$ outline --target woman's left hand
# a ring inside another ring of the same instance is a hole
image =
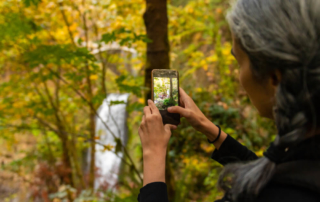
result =
[[[171,130],[176,129],[178,126],[167,124],[164,127],[161,115],[158,109],[152,101],[148,99],[148,105],[144,109],[144,115],[141,124],[139,128],[139,135],[141,140],[143,152],[144,172],[144,185],[153,182],[165,182],[165,159],[167,147],[169,140],[171,136]]]

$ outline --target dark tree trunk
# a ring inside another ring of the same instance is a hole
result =
[[[151,71],[154,69],[169,69],[170,67],[169,53],[168,30],[167,2],[166,0],[146,0],[146,10],[143,16],[146,28],[148,38],[152,40],[152,42],[147,44],[147,58],[145,72],[145,86],[151,90]],[[151,99],[151,91],[147,89],[145,96],[147,103],[147,99]]]
[[[173,99],[173,93],[172,90],[173,92],[173,87],[172,78],[170,78],[170,99]]]
[[[147,105],[147,99],[151,99],[151,72],[154,69],[169,69],[170,65],[169,52],[170,50],[168,38],[168,27],[167,4],[167,0],[146,0],[146,10],[143,16],[146,28],[148,38],[152,40],[152,42],[147,44],[147,58],[145,72],[145,87],[149,88],[150,90],[147,90],[145,94],[145,99]],[[168,190],[169,201],[173,201],[175,194],[173,173],[170,164],[168,157],[167,156],[166,177],[166,182]]]

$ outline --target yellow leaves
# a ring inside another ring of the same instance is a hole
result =
[[[102,152],[109,151],[111,151],[114,147],[115,146],[109,145],[103,145],[103,147]]]
[[[182,161],[186,166],[187,167],[193,170],[197,170],[198,171],[202,170],[207,169],[208,165],[205,160],[200,159],[199,161],[199,156],[185,157],[182,155],[183,158]]]
[[[144,98],[139,98],[138,101],[139,103],[144,104],[145,102]]]
[[[223,44],[222,50],[222,54],[224,57],[226,65],[228,65],[232,64],[235,60],[234,56],[231,53],[232,45],[228,42],[227,42]]]
[[[231,49],[224,48],[223,50],[222,48],[222,53],[224,56],[228,56],[230,53]]]
[[[68,28],[71,29],[69,30],[73,32],[77,30],[78,26],[76,23],[74,23]]]
[[[264,152],[264,150],[258,150],[260,151],[256,151],[255,153],[258,157],[262,157]]]
[[[232,64],[235,60],[235,58],[231,55],[230,55],[226,57],[226,64],[228,65]]]
[[[212,63],[218,61],[218,58],[216,54],[214,54],[208,57],[207,58],[208,61]]]
[[[123,17],[119,16],[117,16],[114,23],[113,22],[113,27],[114,29],[118,29],[124,27],[125,27],[124,21]]]
[[[110,5],[109,8],[111,10],[117,9],[117,5],[114,3]]]
[[[176,20],[172,20],[171,23],[174,27],[178,27],[179,25],[178,21]]]
[[[208,65],[206,63],[203,67],[203,68],[206,72],[208,69]]]
[[[97,80],[98,79],[98,75],[90,75],[90,80]]]
[[[24,103],[22,102],[14,102],[12,106],[15,108],[22,108],[24,105]]]
[[[191,52],[191,57],[194,58],[200,57],[198,58],[204,57],[204,53],[200,51],[196,51],[192,53]]]
[[[188,164],[189,164],[190,160],[191,159],[186,158],[184,160],[183,158],[183,163]]]
[[[190,64],[194,67],[197,67],[199,65],[197,64],[199,63],[193,62]]]
[[[200,145],[203,150],[207,153],[212,153],[214,151],[214,147],[212,145],[205,143],[201,143],[201,145]]]
[[[193,7],[189,6],[186,6],[185,9],[186,12],[190,14],[194,13],[194,11]]]
[[[225,42],[223,45],[222,49],[223,55],[227,55],[231,54],[231,50],[232,46],[230,42]]]
[[[201,59],[200,65],[202,66],[206,65],[206,61],[203,59],[202,61]]]

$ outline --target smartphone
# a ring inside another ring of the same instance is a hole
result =
[[[180,114],[170,113],[167,110],[168,107],[175,106],[180,106],[179,85],[179,75],[178,71],[174,70],[162,69],[154,69],[152,72],[152,99],[155,104],[159,110],[162,116],[163,124],[169,124],[178,125],[180,122]]]

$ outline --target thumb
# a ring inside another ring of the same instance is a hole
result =
[[[189,113],[187,109],[186,111],[186,109],[179,106],[172,106],[174,107],[169,107],[168,110],[169,113],[177,113],[181,115],[183,117],[187,117]]]
[[[175,125],[169,124],[167,124],[164,126],[165,130],[169,131],[177,129],[177,126]]]

